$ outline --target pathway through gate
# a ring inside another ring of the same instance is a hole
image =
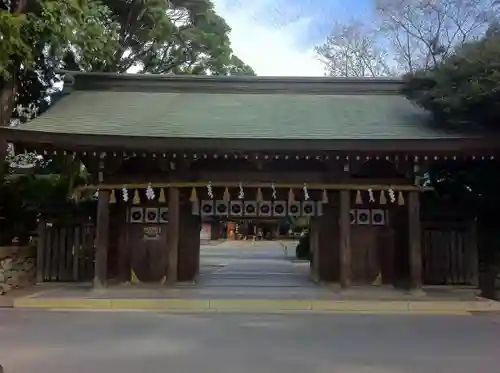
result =
[[[252,298],[257,296],[271,299],[285,296],[289,298],[304,298],[318,295],[322,290],[327,291],[311,282],[309,278],[309,261],[296,261],[295,256],[295,244],[288,244],[288,253],[286,253],[281,242],[277,241],[258,241],[254,243],[250,241],[228,241],[215,246],[202,246],[200,262],[199,292],[219,297],[232,297],[236,296]]]

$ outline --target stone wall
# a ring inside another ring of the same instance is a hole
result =
[[[36,268],[36,249],[31,246],[22,247],[10,246],[8,247],[0,247],[0,294],[4,294],[10,290],[23,287],[35,282]]]

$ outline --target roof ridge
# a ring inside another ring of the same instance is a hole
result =
[[[62,70],[58,72],[65,75],[65,84],[77,90],[94,90],[145,91],[218,92],[237,93],[241,92],[294,93],[355,94],[401,94],[403,80],[399,78],[382,77],[382,78],[308,77],[239,76],[174,75],[158,74],[129,74],[68,71]]]

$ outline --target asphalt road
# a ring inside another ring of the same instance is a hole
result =
[[[62,373],[136,373],[140,372],[215,373],[327,372],[332,373],[441,373],[500,372],[500,316],[444,317],[431,316],[305,315],[270,315],[220,314],[179,315],[138,312],[105,313],[90,312],[0,310],[0,361],[6,373],[28,373],[39,372]]]

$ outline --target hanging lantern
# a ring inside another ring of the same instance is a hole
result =
[[[133,200],[133,204],[135,204],[136,205],[141,203],[141,202],[138,189],[137,188],[134,192]]]
[[[329,202],[328,198],[328,194],[326,190],[324,188],[322,195],[322,203],[326,203],[325,204]]]
[[[261,189],[262,188],[258,188],[257,191],[256,196],[256,200],[258,201],[262,201],[263,199],[263,197]]]
[[[223,200],[227,202],[228,201],[230,201],[231,197],[230,193],[228,189],[229,188],[225,188],[224,194],[223,196]]]
[[[359,205],[363,204],[363,202],[360,190],[357,190],[355,199],[355,203]]]
[[[114,189],[113,191],[112,189],[110,195],[109,199],[109,203],[111,204],[115,204],[116,202],[116,198]]]
[[[159,199],[157,200],[161,203],[165,203],[166,201],[165,195],[164,188],[160,188]]]
[[[189,200],[190,202],[194,202],[193,203],[198,201],[197,193],[196,188],[193,187],[191,193]]]
[[[382,190],[380,194],[380,199],[379,203],[382,205],[388,204],[387,203],[387,201],[384,190]]]
[[[295,197],[292,189],[290,187],[288,195],[288,200],[291,204],[292,203],[295,201]]]
[[[398,195],[397,202],[398,205],[403,206],[405,203],[404,196],[402,191],[399,191]]]

